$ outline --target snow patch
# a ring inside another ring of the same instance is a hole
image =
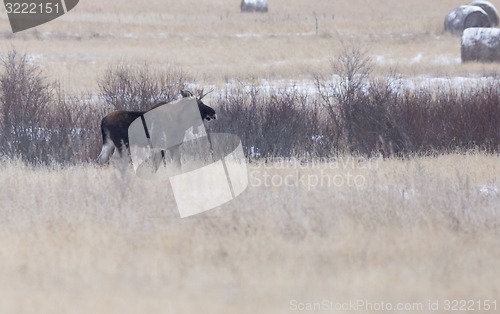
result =
[[[413,64],[420,63],[422,61],[423,55],[422,53],[418,53],[414,58],[412,58],[410,63]]]
[[[439,55],[435,57],[434,57],[431,62],[436,65],[446,65],[459,64],[461,63],[461,59],[459,57],[455,57],[448,55]]]
[[[480,187],[479,191],[481,195],[485,196],[496,195],[494,196],[499,195],[499,191],[500,193],[498,186],[497,186],[493,184],[489,185],[484,185]]]

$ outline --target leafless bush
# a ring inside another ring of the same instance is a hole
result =
[[[293,88],[265,92],[257,85],[248,86],[244,84],[224,91],[215,102],[215,107],[218,113],[218,118],[210,127],[210,131],[225,132],[236,134],[242,139],[247,155],[251,158],[284,157],[299,156],[306,158],[331,154],[336,146],[330,139],[331,124],[323,109],[318,106],[311,96],[304,94]]]
[[[104,114],[104,108],[82,101],[82,97],[69,96],[59,97],[57,101],[53,103],[53,113],[47,119],[46,123],[50,133],[46,134],[47,144],[46,151],[52,161],[63,164],[93,161],[102,143],[101,141],[100,122],[101,118]]]
[[[98,124],[94,125],[98,111],[74,97],[66,97],[55,82],[47,82],[40,68],[35,65],[31,64],[28,57],[12,50],[1,60],[0,83],[0,154],[5,158],[18,158],[30,164],[67,163],[76,162],[89,159],[89,153],[95,151],[95,141],[88,140],[95,137],[98,130]]]
[[[286,157],[329,157],[345,153],[367,156],[380,155],[401,157],[480,149],[491,152],[498,152],[500,148],[500,81],[492,81],[467,88],[435,86],[416,89],[410,89],[400,85],[397,78],[392,75],[387,78],[369,79],[366,75],[364,81],[350,80],[350,84],[338,85],[330,81],[320,81],[318,96],[305,94],[293,88],[266,92],[255,84],[244,84],[225,90],[212,104],[218,112],[218,119],[208,125],[211,131],[232,133],[239,135],[243,142],[247,156],[251,158]]]
[[[9,156],[15,155],[27,159],[31,159],[35,158],[39,155],[39,151],[45,140],[43,132],[46,127],[44,118],[50,109],[50,103],[52,102],[53,86],[51,83],[47,83],[40,70],[37,66],[31,64],[25,55],[21,55],[14,51],[10,51],[7,56],[1,59],[1,64],[3,71],[0,75],[0,92],[1,119],[0,125],[2,129],[2,135],[0,139],[1,154]]]
[[[154,104],[160,101],[170,101],[175,99],[178,95],[180,89],[184,88],[187,80],[186,76],[180,69],[168,68],[165,70],[153,69],[147,64],[131,66],[123,63],[119,63],[110,66],[102,77],[98,82],[100,96],[117,110],[145,110],[150,108]]]
[[[500,128],[498,122],[500,118],[500,85],[498,79],[469,88],[434,86],[413,90],[396,85],[397,79],[392,74],[383,80],[370,78],[371,65],[370,60],[355,48],[346,48],[332,66],[332,72],[338,75],[338,79],[316,77],[316,84],[320,103],[326,108],[334,125],[333,132],[330,136],[338,146],[351,153],[366,155],[381,154],[385,156],[406,156],[414,154],[423,154],[480,148],[490,151],[498,151],[500,146]]]
[[[366,138],[362,133],[363,124],[369,107],[366,106],[369,86],[368,79],[372,69],[372,64],[370,59],[359,49],[355,47],[344,47],[338,58],[331,63],[331,71],[339,78],[326,78],[316,77],[316,85],[320,99],[323,105],[328,111],[336,129],[335,135],[335,141],[351,148],[361,149],[363,153],[368,153]]]
[[[500,146],[500,80],[496,79],[467,88],[434,86],[415,90],[396,85],[398,81],[394,76],[378,79],[370,78],[371,62],[356,50],[347,50],[332,67],[339,76],[338,80],[316,78],[318,94],[311,95],[292,87],[267,91],[258,84],[244,82],[220,92],[206,103],[217,110],[218,119],[207,124],[209,131],[232,133],[241,137],[247,158],[298,157],[304,159],[333,156],[345,153],[365,155],[404,156],[440,153],[461,150],[481,149],[485,151],[499,153]],[[0,155],[4,158],[19,158],[30,164],[57,162],[63,164],[94,160],[101,146],[100,121],[110,109],[102,105],[103,101],[96,97],[67,95],[54,83],[48,82],[43,76],[41,69],[30,63],[28,57],[11,50],[0,62]],[[168,72],[162,73],[145,68],[122,67],[111,67],[100,81],[101,95],[113,108],[148,109],[152,103],[162,100],[173,100],[187,81],[181,72]]]

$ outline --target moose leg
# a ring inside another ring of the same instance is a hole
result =
[[[164,165],[168,170],[167,170],[170,175],[176,175],[181,173],[182,166],[181,159],[180,144],[174,146],[172,146],[165,150],[161,150],[158,154]]]
[[[97,158],[96,162],[101,165],[107,163],[114,152],[115,150],[115,146],[113,142],[109,140],[103,144],[100,154]]]
[[[121,145],[118,147],[118,151],[120,158],[122,161],[131,165],[132,163],[132,158],[128,142],[128,138],[127,137],[127,141],[121,141]]]
[[[180,148],[181,144],[176,144],[178,145],[173,146],[168,149],[170,155],[170,159],[173,164],[180,169],[182,165],[181,162],[181,155]]]
[[[175,175],[180,174],[181,166],[181,159],[179,149],[180,144],[166,149],[154,150],[151,156],[138,166],[136,173],[141,173],[141,175],[146,175],[148,176],[156,173],[162,164],[166,169],[167,173],[171,176]]]

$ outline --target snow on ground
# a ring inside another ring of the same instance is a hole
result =
[[[443,77],[417,76],[415,77],[397,77],[389,79],[391,84],[395,90],[402,90],[437,89],[441,90],[454,89],[461,89],[469,87],[480,86],[498,81],[498,79],[491,77],[463,77],[459,76],[453,77]],[[235,80],[229,80],[222,90],[216,86],[204,87],[212,89],[219,90],[222,95],[224,93],[224,89],[229,91],[240,88],[244,92],[249,93],[252,89],[257,88],[260,92],[267,93],[280,90],[293,90],[306,95],[313,95],[318,93],[318,89],[315,81],[312,79],[289,79],[269,80],[265,79],[248,82],[243,82]],[[334,74],[328,81],[334,84],[340,81],[340,76]],[[192,86],[195,87],[194,83]]]
[[[375,55],[371,57],[374,64],[382,66],[412,65],[422,64],[429,63],[433,65],[443,65],[460,64],[461,60],[460,56],[452,55],[426,55],[418,51],[414,56],[407,58],[400,58],[396,59],[392,58],[382,55]]]
[[[480,187],[479,190],[480,194],[484,196],[496,196],[500,195],[500,190],[498,186],[494,184],[488,184]]]

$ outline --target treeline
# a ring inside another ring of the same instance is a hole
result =
[[[240,83],[215,92],[204,100],[218,112],[218,119],[207,124],[209,131],[238,134],[241,138],[248,158],[298,157],[303,159],[332,157],[340,154],[399,156],[426,155],[478,149],[497,154],[500,149],[500,80],[494,79],[468,87],[450,86],[443,88],[436,86],[414,89],[399,86],[395,87],[395,78],[371,79],[371,64],[369,59],[355,49],[346,49],[331,66],[331,72],[336,74],[336,79],[316,77],[316,92],[308,93],[292,87],[266,91],[257,84]],[[179,90],[189,85],[192,80],[179,69],[158,70],[145,65],[113,64],[98,81],[99,91],[88,95],[67,95],[59,88],[57,82],[48,82],[40,68],[14,50],[0,60],[0,159],[17,158],[29,164],[36,164],[93,162],[101,147],[100,121],[105,114],[117,109],[143,110],[162,100],[170,101],[178,97]]]

